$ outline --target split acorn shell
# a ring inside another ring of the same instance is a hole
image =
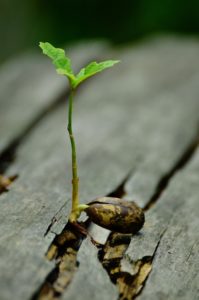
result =
[[[98,198],[88,204],[89,207],[85,211],[92,222],[102,227],[116,232],[123,233],[135,233],[139,231],[142,227],[145,221],[144,211],[134,202],[112,197],[101,197],[103,198]]]

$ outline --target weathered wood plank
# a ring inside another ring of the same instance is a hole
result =
[[[137,196],[141,203],[146,203],[150,196],[161,175],[168,170],[182,153],[194,136],[198,119],[198,109],[197,86],[198,68],[196,56],[198,49],[198,43],[191,43],[183,49],[184,41],[173,42],[167,47],[167,42],[160,42],[156,41],[144,44],[136,49],[127,49],[113,55],[123,60],[123,65],[94,79],[91,86],[80,90],[75,107],[75,130],[77,137],[80,170],[82,202],[86,202],[97,196],[108,194],[119,184],[130,171],[136,176],[148,167],[148,173],[153,174],[151,183],[147,185],[148,191],[146,195],[132,191],[132,183],[126,187],[129,197]],[[9,193],[1,196],[0,211],[1,225],[1,244],[3,245],[1,266],[3,277],[1,281],[2,299],[9,299],[15,293],[15,299],[28,299],[48,273],[53,264],[46,261],[43,256],[53,237],[50,233],[44,240],[43,235],[52,217],[61,206],[70,199],[70,173],[69,153],[69,144],[65,144],[65,105],[54,111],[41,121],[24,144],[20,146],[16,161],[9,170],[9,174],[19,173],[19,178],[11,187]],[[79,252],[80,265],[95,264],[95,254],[92,260],[82,252]],[[101,276],[105,271],[99,268],[100,287],[110,284],[108,276]],[[68,212],[69,208],[68,202],[63,211],[60,224],[65,223],[65,216]],[[78,287],[72,283],[69,293],[74,294]],[[90,284],[90,289],[95,281],[94,275]],[[13,282],[13,273],[17,275]],[[161,159],[159,169],[157,162]],[[9,290],[5,288],[9,282]],[[66,159],[65,148],[68,152]],[[136,191],[143,191],[140,187]],[[165,155],[160,155],[162,150]]]
[[[0,72],[0,145],[0,152],[4,150],[12,141],[22,135],[27,128],[31,125],[38,116],[50,108],[53,103],[66,93],[68,86],[68,82],[63,77],[57,76],[50,62],[40,54],[36,53],[27,53],[11,60],[2,66]],[[74,69],[77,70],[85,64],[92,58],[96,58],[99,54],[105,51],[106,45],[102,43],[85,43],[69,46],[69,54],[74,62]]]
[[[168,175],[175,168],[186,153],[193,147],[198,134],[198,117],[195,111],[199,103],[197,96],[197,88],[199,77],[198,73],[192,78],[176,88],[167,92],[156,98],[157,102],[151,109],[143,109],[142,124],[146,123],[150,124],[144,134],[150,134],[150,139],[148,145],[148,153],[142,161],[139,168],[127,182],[124,188],[129,198],[137,199],[141,207],[145,207],[153,195],[157,185],[160,179]],[[154,121],[154,128],[150,128],[151,123],[148,122],[148,118],[150,119],[153,113],[160,116],[161,120],[161,131],[159,125],[155,126],[156,119]],[[176,127],[180,124],[182,132],[171,130]],[[159,136],[163,134],[163,139]]]
[[[155,257],[152,264],[152,271],[148,279],[145,287],[138,299],[198,299],[198,269],[199,271],[198,256],[199,247],[198,220],[199,206],[198,201],[199,185],[198,187],[199,154],[199,150],[189,165],[172,180],[168,188],[158,202],[147,214],[147,222],[142,237],[133,239],[127,253],[133,261],[140,259],[146,256],[152,256],[159,238],[160,242]],[[164,233],[161,239],[159,234]]]

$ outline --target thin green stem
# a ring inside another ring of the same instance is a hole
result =
[[[70,139],[72,152],[72,210],[69,218],[71,222],[75,222],[79,216],[79,209],[78,211],[79,203],[79,184],[78,171],[76,153],[76,148],[75,141],[73,133],[72,124],[73,102],[74,94],[74,89],[71,88],[71,90],[69,98],[68,120],[68,127],[67,127]]]

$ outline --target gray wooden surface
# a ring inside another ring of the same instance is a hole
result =
[[[198,40],[172,37],[150,39],[138,45],[117,50],[101,44],[85,45],[70,47],[77,68],[94,57],[121,59],[121,64],[95,77],[79,89],[74,106],[74,127],[77,143],[80,178],[80,193],[81,201],[86,203],[96,197],[110,194],[136,200],[146,211],[146,223],[140,233],[132,237],[120,237],[120,242],[114,243],[108,233],[93,225],[91,233],[103,245],[100,253],[88,238],[82,241],[78,250],[73,251],[66,247],[65,254],[60,252],[61,244],[57,245],[54,240],[55,234],[62,240],[64,236],[64,228],[70,208],[71,179],[70,166],[70,147],[66,130],[66,116],[67,104],[62,98],[67,95],[67,86],[64,79],[56,75],[48,60],[40,55],[29,54],[9,62],[0,69],[0,130],[1,140],[0,144],[1,156],[0,166],[7,166],[5,175],[18,174],[18,178],[11,184],[8,192],[0,195],[0,287],[2,300],[19,299],[66,299],[137,299],[197,299],[198,295],[198,217],[199,208],[198,199],[199,155],[198,149],[199,93],[199,63],[198,59],[199,45]],[[45,255],[48,249],[55,251],[57,257],[51,256],[50,262]],[[44,235],[54,216],[55,218],[48,234]],[[8,152],[14,153],[12,162],[7,159]],[[123,181],[123,192],[118,188]],[[76,258],[80,264],[76,266]]]

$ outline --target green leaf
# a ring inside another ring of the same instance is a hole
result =
[[[52,59],[54,65],[55,65],[57,73],[68,77],[70,81],[74,81],[75,77],[72,70],[71,66],[71,62],[69,58],[65,55],[65,51],[63,49],[57,48],[56,48],[49,43],[48,42],[42,43],[44,42],[40,42],[39,46],[43,51],[43,53]]]
[[[78,86],[81,82],[90,77],[104,70],[105,69],[112,67],[112,66],[120,61],[117,60],[109,60],[98,63],[96,62],[92,62],[84,68],[83,67],[77,75],[76,74],[76,78],[73,82],[73,86],[74,88]]]
[[[54,46],[47,42],[40,42],[39,46],[43,51],[43,53],[52,59],[54,65],[55,65],[57,73],[63,75],[67,76],[72,87],[74,89],[82,82],[88,78],[106,69],[111,67],[115,64],[119,62],[118,60],[109,60],[102,62],[98,63],[96,62],[92,62],[88,65],[80,70],[80,72],[75,76],[71,67],[71,62],[69,58],[65,55],[65,51],[64,50],[59,48],[55,48]]]

